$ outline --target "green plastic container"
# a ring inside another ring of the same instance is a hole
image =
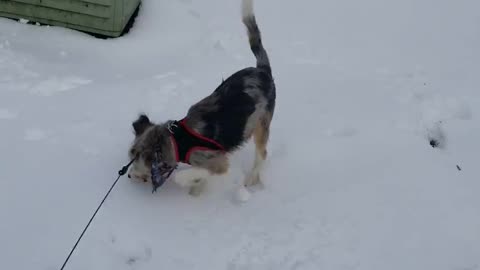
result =
[[[141,2],[140,0],[0,0],[0,16],[15,19],[23,19],[44,24],[65,27],[95,34],[112,37],[117,37],[121,35],[130,19]]]

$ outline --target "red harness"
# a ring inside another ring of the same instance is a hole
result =
[[[188,164],[192,153],[196,151],[217,151],[226,152],[223,146],[214,140],[206,137],[202,135],[190,128],[185,124],[185,118],[180,121],[176,121],[170,125],[169,129],[172,135],[171,138],[174,146],[176,157],[177,162],[180,162]]]

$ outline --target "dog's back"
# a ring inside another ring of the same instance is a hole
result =
[[[225,150],[232,151],[239,147],[250,138],[252,134],[256,133],[259,125],[264,126],[268,129],[275,107],[276,92],[269,57],[263,46],[261,36],[253,10],[252,0],[242,0],[242,20],[247,29],[251,49],[257,60],[256,67],[246,68],[235,73],[224,81],[212,94],[191,107],[186,118],[187,125],[203,135],[216,141],[224,146]]]

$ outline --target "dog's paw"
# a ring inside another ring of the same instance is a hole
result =
[[[193,185],[189,188],[189,195],[196,197],[200,195],[204,191],[206,184],[206,180],[202,179],[196,179],[193,181]]]
[[[251,173],[246,177],[244,182],[244,186],[247,187],[255,186],[261,184],[261,181],[259,173]]]
[[[244,187],[240,187],[236,190],[235,197],[236,201],[241,202],[243,203],[248,201],[250,199],[251,195],[249,191]]]

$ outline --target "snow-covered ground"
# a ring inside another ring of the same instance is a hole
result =
[[[405,0],[399,1],[357,0],[256,0],[256,13],[271,60],[278,91],[277,111],[273,122],[269,159],[264,174],[265,188],[251,191],[250,201],[240,202],[236,196],[254,156],[251,144],[233,156],[231,172],[227,177],[213,179],[204,195],[198,198],[191,197],[181,188],[170,182],[153,195],[149,186],[122,179],[84,237],[66,269],[88,270],[123,269],[207,269],[248,270],[252,269],[351,270],[480,270],[480,175],[479,171],[480,135],[480,2],[472,0]],[[155,122],[183,117],[190,105],[211,92],[226,77],[237,70],[255,64],[240,17],[240,0],[145,0],[134,27],[128,35],[118,39],[100,40],[79,32],[56,27],[38,27],[0,18],[0,269],[58,270],[88,219],[115,178],[117,172],[127,161],[127,149],[133,137],[131,123],[140,112],[147,112]],[[431,148],[429,139],[436,139],[441,147]]]

